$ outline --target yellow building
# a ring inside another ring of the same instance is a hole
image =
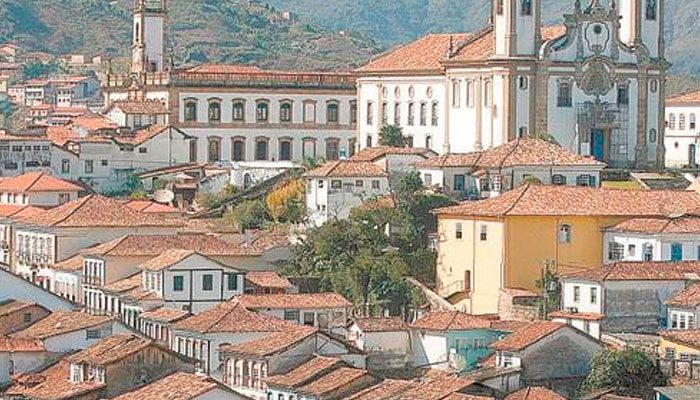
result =
[[[439,239],[437,269],[437,292],[466,312],[478,314],[497,313],[500,291],[505,288],[535,289],[535,283],[542,275],[545,264],[549,264],[561,272],[568,272],[602,265],[603,259],[603,229],[627,219],[642,216],[655,217],[696,210],[700,204],[700,195],[694,192],[617,190],[582,187],[524,185],[500,196],[482,201],[468,201],[455,206],[437,210]]]
[[[661,339],[657,349],[659,358],[666,360],[697,361],[700,357],[700,330],[693,329],[691,330],[672,330],[661,332],[660,335]]]

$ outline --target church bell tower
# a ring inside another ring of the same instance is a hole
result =
[[[166,0],[134,0],[133,13],[133,28],[132,61],[131,72],[137,74],[146,73],[161,72],[165,71],[165,27],[167,12]]]
[[[541,0],[492,0],[492,18],[495,35],[495,56],[500,58],[521,57],[535,56],[542,41],[541,36]]]

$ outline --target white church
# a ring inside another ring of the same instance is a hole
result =
[[[492,22],[484,30],[462,34],[432,34],[381,55],[358,69],[358,144],[360,148],[378,146],[380,128],[385,125],[399,125],[415,147],[428,147],[440,153],[464,153],[497,146],[523,136],[550,137],[562,146],[583,155],[590,155],[612,167],[651,168],[664,166],[664,96],[666,71],[669,65],[664,56],[664,0],[571,0],[572,13],[563,16],[563,25],[542,27],[541,0],[492,0]]]

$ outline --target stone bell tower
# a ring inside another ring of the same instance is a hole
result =
[[[166,0],[134,0],[133,13],[133,28],[132,61],[131,72],[136,74],[147,73],[161,72],[165,71],[165,27],[167,12]]]

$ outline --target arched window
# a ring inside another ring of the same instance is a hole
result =
[[[559,242],[562,244],[567,244],[571,243],[572,230],[571,225],[565,224],[563,224],[559,226]]]
[[[339,122],[339,105],[337,101],[332,101],[327,104],[326,109],[326,117],[327,123],[336,124]]]
[[[269,118],[269,104],[267,100],[258,100],[256,104],[256,121],[262,123],[268,122]]]
[[[255,146],[255,161],[268,161],[268,147],[269,139],[261,137],[256,139]]]
[[[221,139],[218,137],[208,137],[208,161],[212,163],[221,161]]]
[[[422,126],[426,126],[427,122],[427,103],[423,101],[420,105],[420,125]]]
[[[383,102],[382,104],[381,102],[381,121],[382,125],[387,125],[388,123],[388,106],[387,102]]]
[[[395,102],[394,105],[394,111],[393,109],[394,117],[394,125],[399,126],[401,125],[401,103],[399,102]]]
[[[357,102],[353,100],[354,101],[350,101],[350,121],[353,125],[357,123],[358,118],[357,114],[358,110],[357,106]]]
[[[216,99],[209,99],[208,115],[208,119],[210,123],[215,122],[221,122],[221,105],[220,100]]]
[[[184,118],[186,122],[197,122],[197,99],[189,99],[185,100],[184,107]]]
[[[518,85],[521,90],[525,90],[528,89],[529,85],[529,81],[528,77],[524,76],[519,76],[518,79]]]
[[[566,185],[566,176],[559,174],[554,174],[552,177],[552,184],[555,185],[561,186]]]
[[[438,103],[437,101],[433,101],[431,105],[431,125],[433,126],[437,126],[439,121],[439,108]]]
[[[452,103],[453,107],[460,107],[461,103],[461,84],[459,80],[455,78],[452,82]]]
[[[336,138],[330,138],[326,140],[325,159],[328,160],[338,160],[340,153],[340,140]]]
[[[472,108],[474,107],[475,103],[474,99],[475,97],[475,84],[473,80],[467,80],[466,85],[466,103],[467,107]]]
[[[374,109],[373,104],[370,100],[370,102],[367,102],[366,109],[366,124],[371,126],[374,122]]]
[[[292,105],[291,101],[285,101],[280,104],[280,122],[283,123],[288,123],[292,122]]]
[[[559,107],[572,107],[572,88],[571,83],[567,81],[562,81],[564,82],[559,82],[558,86],[557,105]]]
[[[656,143],[657,139],[657,130],[655,129],[651,129],[649,132],[649,142],[652,143]]]
[[[492,85],[491,81],[487,80],[485,81],[484,82],[484,89],[483,87],[484,92],[483,96],[484,100],[484,106],[486,107],[490,107],[491,105]]]
[[[525,16],[529,16],[532,15],[532,0],[521,0],[521,15]]]
[[[686,115],[684,114],[680,114],[678,120],[678,130],[684,131],[685,129],[686,131]]]
[[[655,21],[657,18],[657,0],[646,0],[646,4],[645,11],[646,20]]]
[[[232,108],[232,117],[233,121],[238,122],[246,121],[245,120],[245,100],[234,100]]]
[[[691,130],[695,130],[696,128],[696,114],[692,113],[689,116],[689,129]]]
[[[676,128],[676,116],[674,113],[670,113],[672,114],[669,114],[668,124],[668,128],[671,130],[675,130]]]
[[[241,137],[233,137],[232,140],[232,160],[240,162],[245,160],[245,138]]]
[[[425,148],[427,149],[431,149],[432,145],[432,136],[430,135],[426,135],[425,142]]]
[[[408,115],[407,124],[412,127],[415,123],[415,103],[411,101],[411,102],[408,103]]]

